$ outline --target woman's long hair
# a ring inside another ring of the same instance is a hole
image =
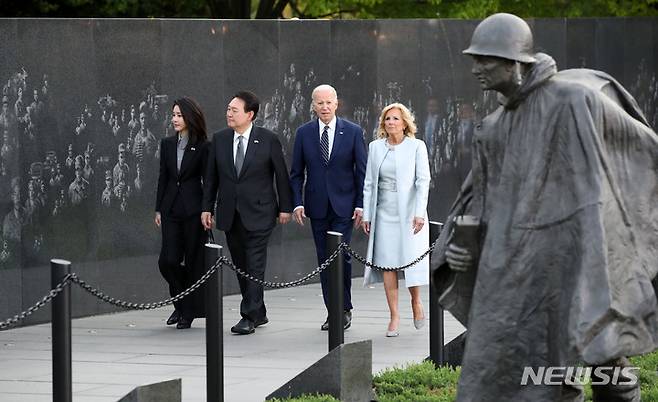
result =
[[[189,97],[183,97],[174,101],[172,108],[178,105],[185,123],[188,129],[191,143],[204,142],[207,140],[207,131],[205,117],[198,103],[193,99]]]
[[[407,127],[404,130],[404,135],[411,138],[415,138],[415,133],[417,132],[417,128],[414,117],[410,110],[407,107],[400,103],[392,103],[385,107],[382,111],[379,119],[378,134],[378,138],[387,138],[388,135],[385,129],[385,119],[386,115],[390,110],[395,108],[400,110],[402,119]]]

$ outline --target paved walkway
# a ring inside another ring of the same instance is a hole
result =
[[[125,312],[73,320],[73,400],[81,402],[114,402],[137,386],[182,377],[183,402],[205,402],[205,320],[197,319],[190,330],[179,330],[163,325],[172,308],[168,307],[156,310]],[[227,401],[262,401],[269,394],[326,354],[327,350],[327,333],[318,330],[325,317],[319,283],[295,288],[267,291],[265,296],[270,323],[257,329],[255,334],[247,336],[230,335],[229,329],[238,319],[239,296],[225,296],[224,303],[225,397]],[[402,291],[400,301],[402,318],[399,338],[385,338],[388,316],[383,287],[363,288],[361,277],[353,281],[353,325],[345,334],[345,343],[368,339],[373,340],[373,374],[385,368],[420,361],[428,355],[428,326],[417,332],[413,327],[408,293]],[[51,401],[52,383],[50,323],[0,332],[0,402],[34,402]],[[463,327],[446,312],[445,336],[447,343],[463,331]],[[427,315],[428,286],[424,286],[423,293]]]

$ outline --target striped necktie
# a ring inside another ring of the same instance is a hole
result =
[[[236,174],[239,175],[241,171],[244,160],[244,156],[245,156],[244,152],[243,143],[243,136],[241,135],[239,136],[238,137],[238,141],[236,153],[235,164]]]
[[[322,155],[325,165],[328,165],[329,157],[329,144],[328,133],[329,127],[330,126],[326,125],[325,126],[322,133],[321,140],[321,145],[320,143]]]

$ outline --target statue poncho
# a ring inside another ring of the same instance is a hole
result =
[[[474,135],[473,170],[452,210],[433,260],[433,280],[443,305],[469,328],[457,398],[466,401],[504,400],[527,401],[557,401],[561,387],[520,385],[524,367],[584,365],[602,364],[616,358],[652,352],[658,346],[658,324],[656,294],[652,281],[658,269],[658,137],[649,127],[635,101],[612,77],[602,72],[580,69],[557,72],[552,57],[537,53],[537,62],[532,65],[518,91],[484,120]],[[454,273],[448,268],[443,254],[451,235],[451,217],[460,214],[478,215],[482,221],[478,263],[467,273]]]

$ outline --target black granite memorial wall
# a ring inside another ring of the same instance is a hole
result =
[[[112,296],[134,301],[154,301],[167,297],[166,287],[156,267],[161,235],[153,222],[159,139],[173,133],[170,121],[172,100],[184,95],[195,97],[204,109],[211,132],[225,127],[224,110],[234,91],[251,88],[263,101],[257,123],[278,132],[290,162],[296,127],[313,117],[310,109],[311,89],[324,82],[336,86],[340,100],[339,114],[363,126],[367,143],[375,137],[377,119],[383,106],[396,100],[405,103],[415,112],[420,137],[431,143],[432,186],[429,210],[431,220],[442,220],[468,170],[470,158],[469,141],[479,119],[497,106],[494,96],[480,91],[470,72],[471,60],[460,53],[468,44],[477,21],[437,20],[299,21],[125,20],[79,19],[74,20],[0,19],[0,84],[3,89],[0,116],[0,218],[3,226],[0,241],[0,320],[29,307],[48,291],[50,282],[49,261],[52,257],[72,260],[74,272]],[[635,96],[655,128],[658,121],[658,85],[657,81],[658,26],[657,19],[531,19],[536,38],[536,49],[553,55],[560,68],[587,67],[611,72]],[[310,228],[291,223],[276,229],[270,241],[267,280],[288,281],[308,273],[317,265]],[[114,310],[74,288],[74,316],[95,314]],[[236,293],[238,288],[233,272],[225,272],[225,293]],[[49,320],[49,309],[42,309],[25,322],[34,323]],[[353,240],[358,251],[364,252],[365,236],[359,232]],[[362,266],[355,264],[355,276],[362,275]]]

